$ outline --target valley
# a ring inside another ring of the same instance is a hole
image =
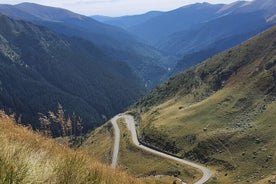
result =
[[[123,2],[127,0],[96,2],[89,1],[71,3],[47,2],[40,4],[33,0],[16,4],[10,0],[4,0],[0,7],[0,183],[7,184],[43,183],[64,184],[130,184],[233,184],[272,184],[276,182],[276,126],[276,0],[231,1],[219,0],[214,4],[208,2],[200,3],[196,0],[192,0],[193,4],[186,3],[173,9],[152,9],[148,12],[123,16],[106,16],[118,10],[112,6],[105,16],[92,14],[100,4],[104,10],[111,5],[120,4],[121,12],[117,15],[122,15],[123,9],[135,12],[144,3],[150,6],[165,5],[167,0],[158,3],[139,1]],[[173,4],[173,0],[167,3]]]
[[[1,87],[0,96],[0,107],[11,113],[16,113],[18,117],[21,116],[21,120],[23,124],[31,124],[35,130],[40,128],[39,113],[46,114],[50,111],[55,112],[59,103],[66,111],[65,116],[72,118],[74,114],[82,119],[83,125],[86,131],[101,124],[109,117],[129,105],[142,95],[145,90],[137,76],[131,71],[130,67],[122,62],[115,61],[107,56],[91,43],[86,40],[68,37],[62,35],[58,35],[47,29],[28,22],[15,20],[1,14],[0,19],[1,26],[0,29],[1,38],[0,36],[0,66]]]

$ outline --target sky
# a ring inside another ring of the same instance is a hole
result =
[[[166,11],[170,10],[175,9],[182,6],[199,2],[208,2],[214,4],[221,3],[228,4],[232,2],[239,1],[237,0],[0,0],[0,4],[16,4],[24,2],[29,2],[41,4],[50,6],[59,7],[71,10],[71,11],[85,15],[95,15],[116,16],[131,15],[144,13],[153,10],[157,10]]]

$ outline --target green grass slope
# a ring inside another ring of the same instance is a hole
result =
[[[227,51],[226,51],[166,81],[138,102],[133,109],[142,116],[138,127],[140,139],[144,142],[163,150],[186,158],[204,163],[212,167],[215,171],[215,175],[209,183],[264,183],[276,176],[276,163],[275,159],[276,145],[275,133],[276,113],[276,26]]]

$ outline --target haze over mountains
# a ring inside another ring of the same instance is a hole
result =
[[[103,20],[99,19],[105,23],[121,27],[145,41],[154,47],[168,54],[177,56],[181,58],[175,68],[173,74],[188,68],[213,55],[214,54],[236,45],[271,26],[276,22],[276,6],[274,0],[255,0],[251,2],[245,1],[238,1],[229,5],[221,4],[214,5],[207,3],[199,3],[186,6],[167,12],[154,12],[142,15],[112,18]],[[138,16],[140,21],[136,21]]]
[[[275,0],[256,0],[252,1],[239,1],[226,5],[222,4],[196,3],[166,12],[154,11],[139,15],[112,18],[99,16],[88,17],[60,8],[56,8],[29,3],[14,5],[0,5],[0,182],[8,183],[133,183],[177,183],[180,179],[188,183],[197,181],[202,177],[208,184],[243,183],[271,183],[276,177],[275,172],[276,164],[275,160],[276,146],[275,134],[276,104],[276,7]],[[94,161],[91,155],[110,165],[113,146],[118,149],[118,161],[120,169],[139,178],[135,179]],[[135,115],[136,127],[133,121],[133,132],[137,132],[141,148],[134,145],[124,117],[131,118]],[[189,167],[166,158],[164,154],[182,157],[191,161]],[[38,133],[55,138],[62,143],[75,147],[76,151],[42,137]],[[118,127],[114,130],[108,120],[116,115]],[[197,161],[209,169],[200,170],[213,174],[205,175],[195,168],[201,168]],[[146,146],[156,149],[150,153],[140,149]],[[16,120],[19,124],[30,125],[28,128],[14,125]],[[159,158],[157,150],[164,153]],[[117,114],[127,111],[128,115]],[[37,130],[32,134],[31,129]],[[114,141],[115,134],[118,141]]]
[[[24,3],[16,5],[0,5],[0,13],[7,15],[1,17],[3,23],[1,27],[2,51],[2,62],[6,64],[12,61],[12,72],[6,72],[6,68],[2,70],[3,81],[10,78],[11,73],[17,73],[19,83],[1,82],[5,90],[2,90],[2,106],[18,113],[23,113],[23,120],[33,120],[37,118],[37,112],[53,111],[59,100],[70,113],[78,111],[91,128],[96,121],[102,122],[103,117],[110,117],[130,104],[146,89],[150,89],[164,80],[170,75],[188,68],[221,51],[237,44],[267,28],[275,23],[275,3],[271,0],[256,0],[251,2],[241,1],[228,5],[219,4],[199,3],[186,6],[167,12],[154,11],[141,15],[113,18],[109,17],[93,17],[106,23],[98,22],[92,18],[77,14],[64,9],[50,7],[29,3]],[[51,88],[42,89],[49,95],[37,96],[38,100],[28,100],[30,94],[23,92],[27,87],[25,83],[21,81],[24,77],[18,74],[31,76],[36,81],[36,85],[43,86],[48,83],[59,90],[47,91]],[[58,66],[62,63],[69,65],[66,71]],[[75,99],[74,108],[69,105],[70,98]],[[11,20],[14,19],[32,22],[32,24]],[[60,41],[55,42],[49,39],[56,36]],[[56,52],[55,47],[64,48],[60,53]],[[40,42],[44,43],[39,47],[32,45]],[[53,103],[44,105],[50,98]],[[50,30],[43,29],[34,25],[43,26]],[[26,44],[30,42],[30,48],[25,48]],[[62,95],[52,95],[53,91]],[[45,70],[44,64],[49,68],[49,70]],[[57,62],[49,64],[53,59]],[[76,66],[84,68],[76,70]],[[59,75],[63,76],[59,82]],[[19,68],[26,65],[28,68]],[[84,59],[85,63],[79,64]],[[75,100],[76,97],[83,100]]]
[[[55,111],[58,103],[63,105],[67,115],[75,113],[83,119],[85,130],[89,129],[105,120],[103,117],[109,117],[122,110],[129,105],[143,93],[143,89],[141,81],[132,73],[130,68],[124,63],[115,61],[104,54],[90,42],[77,38],[71,38],[64,36],[55,34],[45,28],[21,21],[17,21],[2,15],[0,17],[0,44],[1,86],[0,99],[1,107],[7,110],[18,114],[22,114],[22,121],[31,123],[38,129],[38,112],[46,114],[50,110]]]
[[[143,82],[148,87],[152,87],[161,82],[161,80],[168,76],[167,68],[169,67],[171,63],[176,63],[172,60],[170,60],[163,54],[156,49],[141,42],[137,41],[137,39],[124,30],[116,27],[101,23],[85,16],[74,13],[64,9],[50,7],[29,3],[23,3],[16,5],[0,5],[0,13],[4,14],[11,17],[22,20],[30,21],[36,24],[48,27],[50,29],[55,32],[64,34],[70,36],[76,36],[91,41],[106,54],[114,59],[127,63]]]
[[[46,114],[50,111],[55,112],[59,102],[66,111],[66,117],[74,113],[83,120],[85,131],[99,125],[131,104],[136,99],[146,91],[145,85],[149,88],[161,82],[168,74],[166,59],[159,51],[138,41],[122,29],[100,23],[90,18],[62,9],[27,3],[16,5],[0,5],[0,13],[7,16],[1,16],[1,76],[1,107],[10,113],[15,112],[25,124],[31,124],[34,128],[39,128],[38,113]]]

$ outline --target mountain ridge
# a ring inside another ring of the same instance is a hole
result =
[[[178,60],[173,70],[173,75],[174,73],[188,69],[186,66],[192,66],[210,57],[211,55],[232,47],[242,42],[276,24],[276,7],[272,0],[254,0],[252,1],[238,1],[228,4],[220,4],[198,3],[188,5],[169,11],[163,13],[135,26],[126,28],[129,32],[139,37],[149,44],[167,54],[176,56]],[[206,50],[210,51],[210,54],[206,54]],[[205,53],[199,57],[199,53]],[[192,62],[186,59],[188,56]],[[226,42],[222,43],[219,42],[226,40]],[[120,26],[119,22],[116,26]],[[194,59],[190,57],[194,55]]]
[[[151,11],[144,14],[138,15],[116,17],[100,16],[92,16],[90,17],[94,18],[99,21],[102,22],[116,26],[122,27],[122,28],[126,29],[129,27],[136,26],[134,25],[140,24],[148,20],[149,19],[154,17],[163,13],[164,12],[158,11]],[[135,19],[135,21],[132,20]]]

